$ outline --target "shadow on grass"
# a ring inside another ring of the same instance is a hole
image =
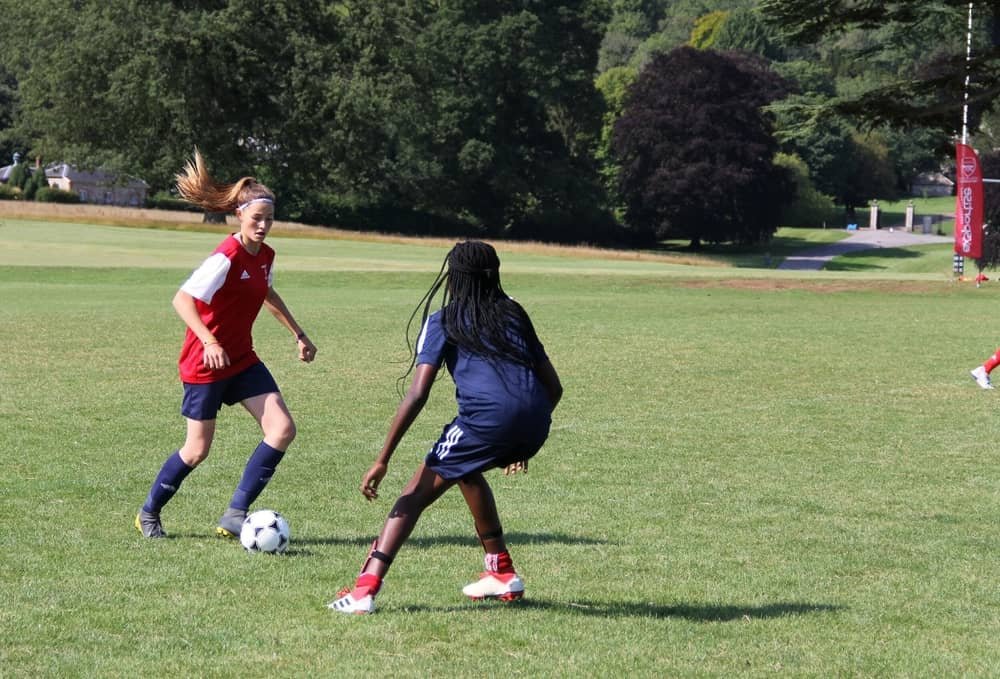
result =
[[[754,606],[726,605],[668,605],[634,602],[603,602],[589,601],[561,602],[530,598],[509,603],[489,602],[476,603],[472,606],[493,611],[499,606],[509,607],[511,611],[524,610],[537,610],[575,615],[615,618],[644,618],[663,619],[680,618],[696,622],[750,622],[754,620],[834,613],[840,611],[845,607],[826,604],[791,602],[783,602]],[[469,605],[440,607],[420,606],[405,606],[407,612],[458,612],[471,610]]]
[[[513,532],[504,534],[505,539],[512,545],[520,546],[535,544],[554,544],[595,545],[606,544],[605,540],[584,537],[559,533],[526,533]],[[479,546],[478,538],[474,534],[461,535],[411,536],[406,542],[403,549],[414,548],[424,549],[442,546]],[[343,537],[333,536],[328,538],[302,537],[293,536],[291,545],[339,545],[369,547],[378,533],[373,533],[366,537]]]
[[[828,241],[792,235],[776,236],[766,243],[743,245],[731,243],[723,243],[717,244],[705,243],[693,250],[688,242],[674,241],[663,241],[653,251],[664,253],[702,257],[723,261],[736,268],[775,268],[784,258],[806,251],[835,245],[836,241]]]
[[[331,537],[300,537],[293,533],[288,548],[279,558],[312,558],[320,555],[310,546],[343,546],[358,547],[360,559],[369,548],[378,533],[374,532],[369,536]],[[514,532],[504,534],[510,544],[520,546],[538,544],[596,545],[606,544],[606,540],[556,533],[522,533]],[[443,546],[466,546],[480,548],[476,535],[444,535],[419,537],[410,537],[402,549],[426,549]],[[180,533],[170,532],[164,540],[192,539],[212,541],[243,548],[237,539],[222,538],[207,531],[195,533]]]
[[[751,621],[755,619],[767,619],[810,614],[834,612],[842,608],[834,605],[788,602],[780,602],[759,606],[717,605],[674,605],[670,606],[650,603],[627,602],[617,603],[595,602],[575,602],[565,603],[540,600],[528,600],[523,603],[528,608],[539,608],[547,610],[561,610],[568,613],[606,617],[628,617],[681,618],[698,622]]]
[[[898,260],[918,258],[924,255],[921,252],[909,249],[895,248],[876,248],[874,249],[865,249],[847,253],[836,259],[830,261],[823,268],[827,271],[864,271],[883,270],[889,268],[887,265],[879,263],[873,260]]]

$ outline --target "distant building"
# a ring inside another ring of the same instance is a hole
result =
[[[926,172],[918,175],[914,179],[911,186],[911,195],[918,197],[927,197],[950,196],[954,194],[954,181],[943,174],[939,172]]]
[[[145,181],[138,179],[119,176],[100,169],[88,172],[80,171],[76,167],[66,163],[57,163],[44,169],[48,186],[76,193],[84,203],[137,207],[142,207],[145,203],[149,188]],[[0,183],[7,183],[14,167],[20,163],[21,155],[15,152],[12,165],[0,167]],[[32,172],[39,171],[37,167]]]
[[[13,155],[13,160],[12,164],[0,167],[0,183],[7,183],[9,180],[11,172],[15,166],[19,164],[21,159],[21,154],[16,152]]]
[[[60,163],[46,167],[45,172],[49,186],[78,194],[82,203],[140,207],[145,204],[149,187],[143,180],[127,177],[123,177],[98,169],[86,172],[66,163]]]

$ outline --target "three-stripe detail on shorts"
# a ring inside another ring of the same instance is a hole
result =
[[[439,460],[443,460],[450,452],[452,447],[460,440],[464,432],[456,425],[452,425],[446,433],[443,441],[439,442],[435,448],[434,453]]]

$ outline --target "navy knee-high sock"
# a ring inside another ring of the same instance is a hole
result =
[[[249,507],[257,498],[271,479],[278,464],[284,455],[284,451],[278,450],[261,441],[248,461],[238,486],[231,499],[230,508],[247,511]]]
[[[194,468],[184,463],[180,456],[179,451],[175,451],[165,461],[152,486],[142,509],[147,512],[158,513],[162,508],[175,494],[186,477]]]

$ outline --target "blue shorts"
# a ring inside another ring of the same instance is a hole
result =
[[[180,413],[185,417],[194,420],[215,420],[223,404],[232,405],[249,398],[263,394],[279,392],[277,384],[264,364],[259,362],[236,375],[216,382],[200,384],[184,383],[184,394]]]
[[[525,432],[520,440],[500,443],[486,441],[479,438],[457,418],[445,426],[439,439],[425,457],[425,465],[444,479],[453,480],[494,468],[502,468],[519,461],[523,461],[532,457],[540,450],[548,435],[548,425],[533,432]]]

